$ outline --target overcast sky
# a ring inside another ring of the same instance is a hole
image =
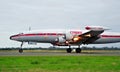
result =
[[[0,0],[0,47],[13,47],[11,46],[19,47],[20,45],[21,44],[14,41],[10,41],[8,37],[12,34],[17,33],[28,30],[29,26],[30,27],[33,29],[59,29],[57,28],[64,29],[85,29],[83,28],[87,25],[96,25],[108,27],[113,30],[110,31],[120,32],[120,0]],[[115,46],[119,47],[120,46],[119,43],[117,44],[107,44],[102,46]],[[39,44],[41,45],[36,45],[39,46],[45,46],[47,45]],[[27,44],[26,46],[28,46]]]

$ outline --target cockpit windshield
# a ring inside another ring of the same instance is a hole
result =
[[[20,33],[17,35],[21,35],[25,33]]]

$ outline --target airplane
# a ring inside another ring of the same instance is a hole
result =
[[[24,52],[23,51],[22,47],[25,42],[28,42],[28,44],[45,43],[50,43],[54,46],[68,46],[70,47],[66,49],[67,53],[71,53],[73,49],[72,50],[71,46],[77,46],[79,47],[75,49],[76,53],[81,53],[81,50],[80,45],[85,44],[83,45],[88,44],[86,45],[91,44],[99,44],[114,43],[120,42],[120,33],[110,32],[106,32],[106,30],[110,30],[108,28],[100,26],[87,26],[86,25],[85,30],[75,29],[68,29],[70,30],[64,29],[53,29],[39,30],[35,30],[27,31],[17,34],[10,36],[10,40],[14,40],[20,42],[21,42],[21,46],[19,50],[20,53]]]

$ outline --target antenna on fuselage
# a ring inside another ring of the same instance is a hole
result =
[[[29,27],[29,31],[31,31],[31,27]]]

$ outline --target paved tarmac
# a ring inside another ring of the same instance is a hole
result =
[[[120,50],[84,50],[80,53],[76,53],[74,52],[70,53],[66,53],[66,51],[65,50],[59,51],[61,50],[26,50],[22,53],[20,53],[16,50],[12,50],[14,51],[0,51],[0,56],[120,56]]]

